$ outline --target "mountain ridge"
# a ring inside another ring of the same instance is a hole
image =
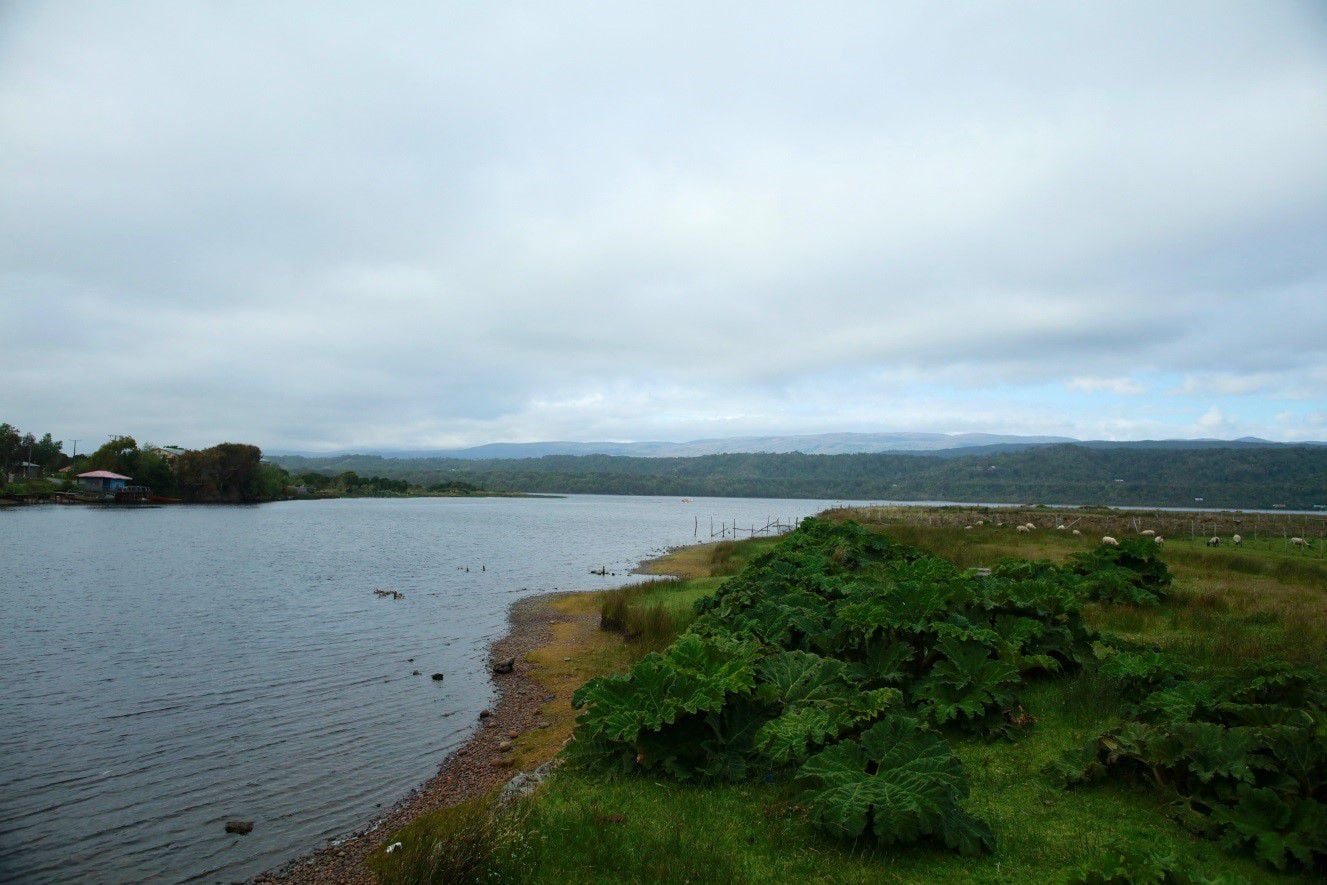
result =
[[[372,455],[396,459],[498,460],[536,458],[551,455],[613,455],[631,457],[696,457],[718,454],[783,453],[824,454],[921,453],[948,456],[1003,451],[1018,451],[1035,446],[1071,444],[1097,448],[1185,448],[1327,445],[1322,441],[1278,442],[1251,436],[1230,440],[1212,438],[1145,440],[1082,440],[1062,436],[973,433],[899,432],[877,433],[844,432],[840,433],[767,435],[700,439],[685,441],[567,441],[497,442],[453,449],[406,449],[382,447],[367,447],[323,452],[271,450],[271,455],[321,458],[351,455]]]

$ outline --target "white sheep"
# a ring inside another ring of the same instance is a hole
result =
[[[1155,530],[1147,529],[1149,530],[1143,530],[1139,533],[1143,536],[1155,536],[1156,534]]]
[[[1165,541],[1164,537],[1157,535],[1159,536],[1154,536],[1154,543],[1159,546],[1164,545]]]
[[[402,842],[397,841],[386,847],[385,852],[387,854],[391,854],[398,850],[403,848]]]
[[[976,521],[975,525],[980,526],[984,526],[985,522],[985,520],[984,519],[980,519]]]
[[[1020,533],[1027,533],[1031,531],[1026,525],[1016,525],[1016,531]]]
[[[965,525],[964,528],[966,530],[970,530],[974,527],[971,525]]]
[[[1105,545],[1114,546],[1119,546],[1119,542],[1116,538],[1109,536],[1103,536],[1101,540],[1101,544]]]
[[[1035,530],[1037,528],[1036,524],[1032,522],[1029,522],[1024,524],[1029,531]]]
[[[1081,531],[1077,529],[1073,529],[1071,533],[1075,536],[1081,536]]]
[[[1208,547],[1216,547],[1220,546],[1221,542],[1219,537],[1214,536],[1210,538],[1206,543]]]
[[[1311,546],[1307,540],[1301,537],[1291,537],[1289,540],[1290,545],[1298,547],[1306,547]]]
[[[1063,531],[1067,529],[1067,527],[1063,524],[1057,524],[1055,528],[1059,531]]]

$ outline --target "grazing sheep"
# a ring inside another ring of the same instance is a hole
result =
[[[1238,546],[1242,545],[1242,538],[1240,534],[1234,534],[1232,537],[1232,541],[1233,545]]]
[[[1221,542],[1220,538],[1214,536],[1210,538],[1206,543],[1209,548],[1216,547],[1220,546]]]
[[[385,852],[387,854],[391,854],[403,848],[402,842],[397,841],[386,847]]]
[[[1020,533],[1026,533],[1032,531],[1025,525],[1016,525],[1016,531]]]
[[[1073,528],[1072,533],[1075,536],[1081,536],[1081,531]]]
[[[982,520],[980,519],[976,521],[975,525],[980,526],[984,526],[986,520]]]
[[[1154,543],[1159,546],[1164,545],[1165,541],[1164,537],[1160,536],[1154,536]]]
[[[1101,540],[1101,544],[1105,545],[1114,546],[1119,546],[1118,540],[1113,537],[1109,536],[1103,536]]]
[[[1057,524],[1055,528],[1059,531],[1064,531],[1067,527],[1063,524]]]
[[[1149,530],[1143,530],[1139,533],[1143,536],[1155,536],[1156,534],[1155,530],[1147,529]]]
[[[967,525],[963,527],[966,530],[970,530],[974,527],[971,525]]]
[[[1035,523],[1029,522],[1024,524],[1029,531],[1035,530],[1037,527]]]
[[[1290,545],[1298,547],[1308,547],[1312,545],[1305,539],[1301,537],[1291,537],[1289,540]]]

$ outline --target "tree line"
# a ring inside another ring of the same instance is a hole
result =
[[[1103,448],[1054,443],[1012,452],[985,453],[958,458],[896,453],[824,455],[752,453],[670,458],[553,455],[528,459],[469,460],[440,458],[400,459],[361,455],[321,457],[279,456],[274,459],[291,470],[329,474],[357,471],[424,485],[457,480],[491,490],[531,493],[578,493],[692,496],[821,498],[851,500],[939,500],[990,503],[1038,503],[1199,507],[1315,509],[1327,504],[1327,446],[1178,449]]]
[[[65,454],[62,443],[47,433],[40,439],[5,422],[0,425],[0,468],[11,481],[5,486],[10,493],[37,494],[63,490],[77,474],[101,469],[130,477],[133,484],[150,488],[155,495],[198,503],[244,503],[268,501],[285,496],[291,477],[282,467],[264,461],[259,447],[240,443],[224,443],[207,448],[174,452],[155,446],[141,446],[132,435],[115,436],[88,454]],[[36,465],[36,469],[27,468],[22,465]]]

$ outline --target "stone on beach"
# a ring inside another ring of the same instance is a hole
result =
[[[516,658],[512,657],[493,664],[492,669],[494,673],[501,674],[505,674],[512,673],[514,669],[515,659]]]

